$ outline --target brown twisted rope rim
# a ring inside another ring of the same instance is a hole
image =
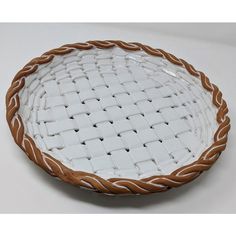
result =
[[[226,146],[228,132],[230,128],[230,118],[226,115],[228,112],[227,103],[222,99],[222,94],[216,85],[212,84],[204,73],[199,71],[182,59],[175,58],[175,56],[160,49],[155,49],[149,46],[138,43],[128,43],[121,41],[108,40],[106,41],[90,41],[83,43],[68,44],[58,48],[48,51],[41,56],[33,59],[27,64],[16,74],[6,95],[6,117],[12,134],[17,145],[26,153],[29,158],[52,176],[58,177],[64,181],[74,185],[83,187],[108,194],[144,194],[165,191],[171,188],[180,186],[193,180],[204,171],[209,169],[215,162]],[[95,47],[103,49],[114,47],[114,45],[126,50],[135,51],[142,50],[151,55],[164,58],[176,65],[183,67],[192,75],[200,79],[202,86],[212,94],[212,102],[218,109],[216,118],[219,126],[214,135],[214,143],[202,153],[198,160],[188,165],[179,168],[169,175],[155,176],[139,180],[119,178],[114,178],[106,180],[93,174],[79,171],[73,171],[51,156],[46,153],[41,152],[31,137],[24,132],[24,126],[21,118],[18,112],[20,105],[18,93],[24,87],[25,81],[25,77],[35,72],[39,65],[47,63],[53,59],[55,55],[62,55],[67,54],[76,49],[84,50],[88,50]]]

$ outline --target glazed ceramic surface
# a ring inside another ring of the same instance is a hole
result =
[[[108,40],[106,41],[89,41],[85,43],[68,44],[45,53],[41,56],[33,59],[17,73],[7,93],[6,100],[7,120],[15,141],[31,160],[51,175],[71,184],[107,194],[145,194],[164,191],[190,182],[212,166],[226,146],[228,132],[230,128],[230,120],[227,115],[228,109],[220,91],[216,85],[212,84],[204,73],[196,70],[193,66],[169,53],[161,49],[155,49],[149,46],[138,43],[128,43],[121,41]]]
[[[57,56],[49,63],[40,66],[36,72],[26,78],[24,87],[19,94],[21,104],[19,114],[22,118],[28,135],[34,138],[36,144],[42,151],[51,155],[71,169],[93,173],[107,179],[116,177],[140,179],[156,175],[166,175],[181,167],[197,160],[201,154],[213,141],[213,135],[217,129],[216,114],[216,108],[213,107],[210,94],[202,88],[200,81],[181,68],[164,59],[148,55],[144,51],[130,52],[116,47],[111,49],[93,49],[86,51],[76,50],[64,56]]]

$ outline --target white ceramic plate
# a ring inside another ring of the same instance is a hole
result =
[[[190,74],[187,65],[163,51],[157,51],[164,56],[151,55],[139,45],[133,45],[132,51],[126,44],[106,43],[115,45],[111,47],[105,47],[105,42],[100,42],[100,46],[93,42],[89,44],[81,44],[81,48],[70,46],[64,47],[65,53],[57,53],[53,51],[42,57],[46,62],[40,63],[36,60],[29,66],[34,73],[27,73],[14,81],[19,83],[24,78],[24,84],[17,92],[19,106],[14,117],[19,116],[24,129],[23,133],[29,141],[31,150],[28,154],[35,162],[52,174],[58,176],[68,182],[107,193],[145,193],[165,190],[172,187],[173,183],[168,185],[168,181],[178,182],[176,178],[166,181],[164,176],[175,176],[178,171],[189,165],[192,166],[216,141],[214,136],[219,128],[220,122],[216,119],[220,109],[212,101],[213,93],[203,87],[201,74],[193,69],[195,73]],[[156,188],[144,187],[136,183],[148,183],[156,184]],[[202,171],[197,166],[194,175],[190,173],[189,177],[194,178]],[[108,185],[118,186],[119,191],[111,189],[107,192]],[[27,153],[27,148],[22,137],[21,145]],[[161,183],[155,183],[153,176],[162,179]],[[31,153],[36,147],[41,154]],[[220,152],[216,152],[211,158],[217,158]],[[94,179],[91,184],[85,177]],[[41,155],[41,165],[37,155]],[[173,185],[181,185],[188,180]],[[58,174],[58,168],[64,173]],[[221,119],[226,120],[225,113]],[[65,169],[71,176],[65,174]],[[82,49],[89,45],[91,48]],[[74,179],[77,174],[78,182]],[[37,64],[37,69],[32,68]],[[123,184],[124,179],[128,184]],[[133,49],[139,46],[139,50]],[[52,161],[55,166],[51,167]]]

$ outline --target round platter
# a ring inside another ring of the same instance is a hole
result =
[[[7,119],[11,131],[15,141],[33,162],[40,166],[51,175],[71,184],[107,194],[144,194],[165,191],[173,187],[177,187],[193,180],[203,172],[211,167],[225,148],[230,127],[230,121],[227,115],[228,109],[217,86],[211,83],[204,73],[195,70],[193,66],[160,49],[155,49],[139,43],[127,43],[120,41],[107,40],[109,41],[89,41],[85,43],[68,44],[45,53],[41,56],[30,61],[23,69],[18,72],[13,80],[6,97]]]

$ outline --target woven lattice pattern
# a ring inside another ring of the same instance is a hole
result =
[[[155,175],[169,174],[180,167],[195,161],[200,155],[213,141],[213,135],[216,130],[216,109],[212,107],[210,94],[203,90],[199,80],[187,73],[183,68],[173,65],[165,59],[151,56],[142,51],[132,52],[115,47],[107,50],[95,48],[87,51],[75,50],[71,53],[61,56],[57,56],[49,63],[39,66],[37,71],[25,79],[25,85],[19,94],[21,106],[19,112],[26,126],[26,131],[35,141],[42,151],[53,156],[69,168],[96,174],[105,178],[121,177],[139,179]]]

